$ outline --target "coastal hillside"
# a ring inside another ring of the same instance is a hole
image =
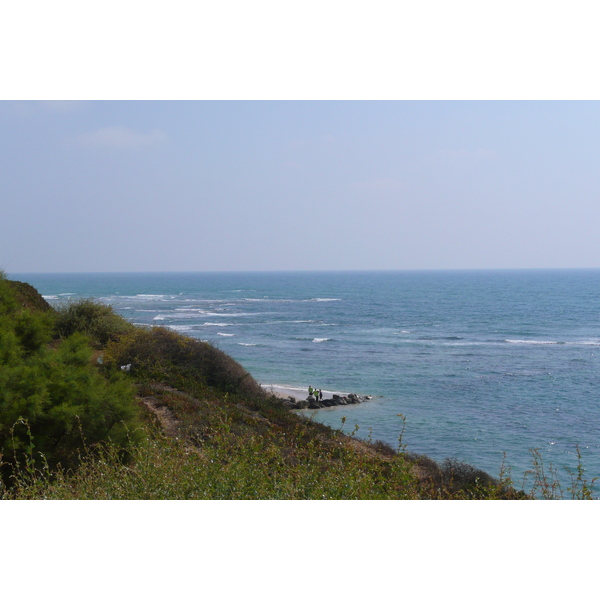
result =
[[[429,458],[408,453],[402,442],[403,419],[398,418],[398,445],[394,448],[382,441],[357,439],[357,428],[348,430],[341,412],[339,429],[320,425],[290,409],[282,400],[266,392],[240,364],[212,345],[161,327],[134,326],[103,305],[87,299],[52,308],[30,285],[0,277],[0,470],[3,499],[409,499],[444,499],[525,498],[530,496],[513,488],[506,477],[495,478],[467,464],[449,460],[439,464]]]

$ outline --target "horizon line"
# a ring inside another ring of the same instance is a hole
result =
[[[478,267],[474,268],[415,268],[393,269],[298,269],[286,270],[280,269],[258,270],[181,270],[155,271],[151,270],[135,271],[3,271],[7,275],[138,275],[145,274],[149,275],[184,274],[287,274],[297,273],[299,274],[318,273],[375,273],[438,272],[463,272],[516,271],[587,271],[600,270],[600,267]]]

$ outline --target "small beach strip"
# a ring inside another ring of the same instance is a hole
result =
[[[353,393],[346,394],[330,392],[323,392],[323,397],[317,400],[314,395],[310,394],[299,388],[289,388],[280,386],[263,384],[262,386],[270,393],[276,397],[281,399],[288,407],[295,409],[316,409],[357,404],[370,400],[373,396],[365,395],[361,396]]]

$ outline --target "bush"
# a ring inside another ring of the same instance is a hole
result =
[[[28,283],[11,280],[6,280],[12,290],[18,303],[22,308],[26,308],[35,311],[47,312],[48,311],[52,313],[53,309],[50,305],[34,287]]]
[[[54,326],[54,315],[49,312],[33,313],[26,311],[22,311],[12,318],[14,331],[21,346],[24,356],[28,356],[38,351],[50,342],[52,338]]]
[[[262,388],[241,365],[225,353],[209,344],[160,327],[155,327],[150,330],[136,328],[116,342],[109,344],[106,349],[106,360],[117,366],[131,363],[132,372],[138,377],[160,380],[169,380],[180,385],[182,378],[213,387],[223,392],[263,397],[267,395]]]
[[[447,458],[442,464],[441,471],[444,483],[451,493],[455,493],[459,491],[463,491],[467,493],[475,493],[491,487],[495,486],[499,483],[487,473],[468,464],[457,460],[453,458]]]
[[[9,360],[0,365],[0,447],[5,459],[11,460],[29,447],[31,441],[25,428],[13,429],[15,423],[23,419],[28,424],[37,453],[42,452],[50,465],[62,464],[65,468],[76,464],[78,450],[85,444],[109,439],[123,449],[129,442],[127,428],[134,429],[137,422],[137,407],[134,400],[134,389],[128,380],[118,372],[107,379],[89,362],[93,352],[83,334],[75,334],[62,343],[56,351],[44,349],[20,361]],[[18,352],[13,352],[11,357],[18,356]]]
[[[9,282],[2,271],[0,271],[0,317],[6,315],[13,314],[17,311],[19,307],[16,296]]]
[[[76,332],[84,333],[89,336],[96,347],[101,347],[110,341],[118,339],[122,335],[132,330],[134,326],[113,311],[111,307],[96,302],[90,299],[84,299],[76,301],[69,302],[57,308],[56,332],[60,337],[65,338]]]
[[[368,444],[376,451],[383,455],[391,457],[397,454],[396,450],[389,444],[381,440],[376,440]]]
[[[137,423],[137,406],[135,402],[133,385],[120,373],[114,373],[105,378],[91,362],[93,351],[85,335],[77,332],[61,342],[56,350],[49,347],[54,323],[53,313],[48,312],[34,313],[20,307],[6,281],[0,277],[0,453],[4,462],[3,477],[7,481],[10,464],[20,459],[24,453],[31,455],[32,447],[37,460],[43,461],[42,454],[50,465],[61,463],[65,468],[77,463],[79,449],[85,444],[111,439],[118,448],[125,448],[130,441],[127,428],[134,429]]]

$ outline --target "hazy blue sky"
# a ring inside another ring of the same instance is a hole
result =
[[[599,102],[383,101],[188,101],[24,102],[2,101],[0,107],[0,268],[13,272],[503,268],[600,267],[600,106]]]

